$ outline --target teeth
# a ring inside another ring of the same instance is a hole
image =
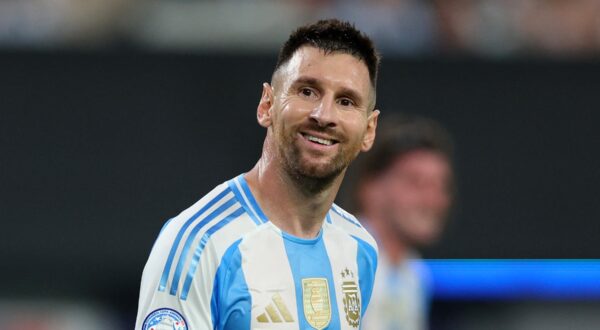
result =
[[[333,144],[333,141],[325,139],[323,139],[316,137],[308,135],[306,135],[307,139],[314,142],[325,145],[329,145],[328,146]]]

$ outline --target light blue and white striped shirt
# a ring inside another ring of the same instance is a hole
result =
[[[164,225],[153,247],[142,277],[136,328],[145,330],[174,329],[186,330],[223,329],[358,329],[370,299],[377,263],[377,247],[373,238],[355,218],[334,204],[330,210],[317,237],[313,239],[302,239],[283,232],[268,220],[253,196],[243,176],[243,174],[218,186],[200,200]]]

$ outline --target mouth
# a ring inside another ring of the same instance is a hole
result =
[[[339,141],[322,137],[318,137],[310,134],[305,133],[301,133],[302,136],[307,140],[314,143],[326,146],[331,146],[338,143]]]

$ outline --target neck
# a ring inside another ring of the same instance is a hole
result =
[[[344,172],[321,186],[316,178],[309,182],[298,182],[304,178],[293,178],[273,160],[263,155],[254,168],[245,175],[245,179],[263,211],[272,223],[285,232],[301,238],[313,238],[317,236],[322,226],[324,218],[331,207],[341,184]]]

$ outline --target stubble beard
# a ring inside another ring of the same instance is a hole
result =
[[[311,164],[310,161],[305,159],[302,151],[294,142],[294,137],[282,139],[285,142],[279,146],[280,159],[282,162],[282,166],[289,178],[293,180],[299,189],[309,194],[315,194],[323,191],[332,185],[337,178],[342,175],[350,163],[355,157],[356,152],[342,149],[331,159],[326,163]]]

